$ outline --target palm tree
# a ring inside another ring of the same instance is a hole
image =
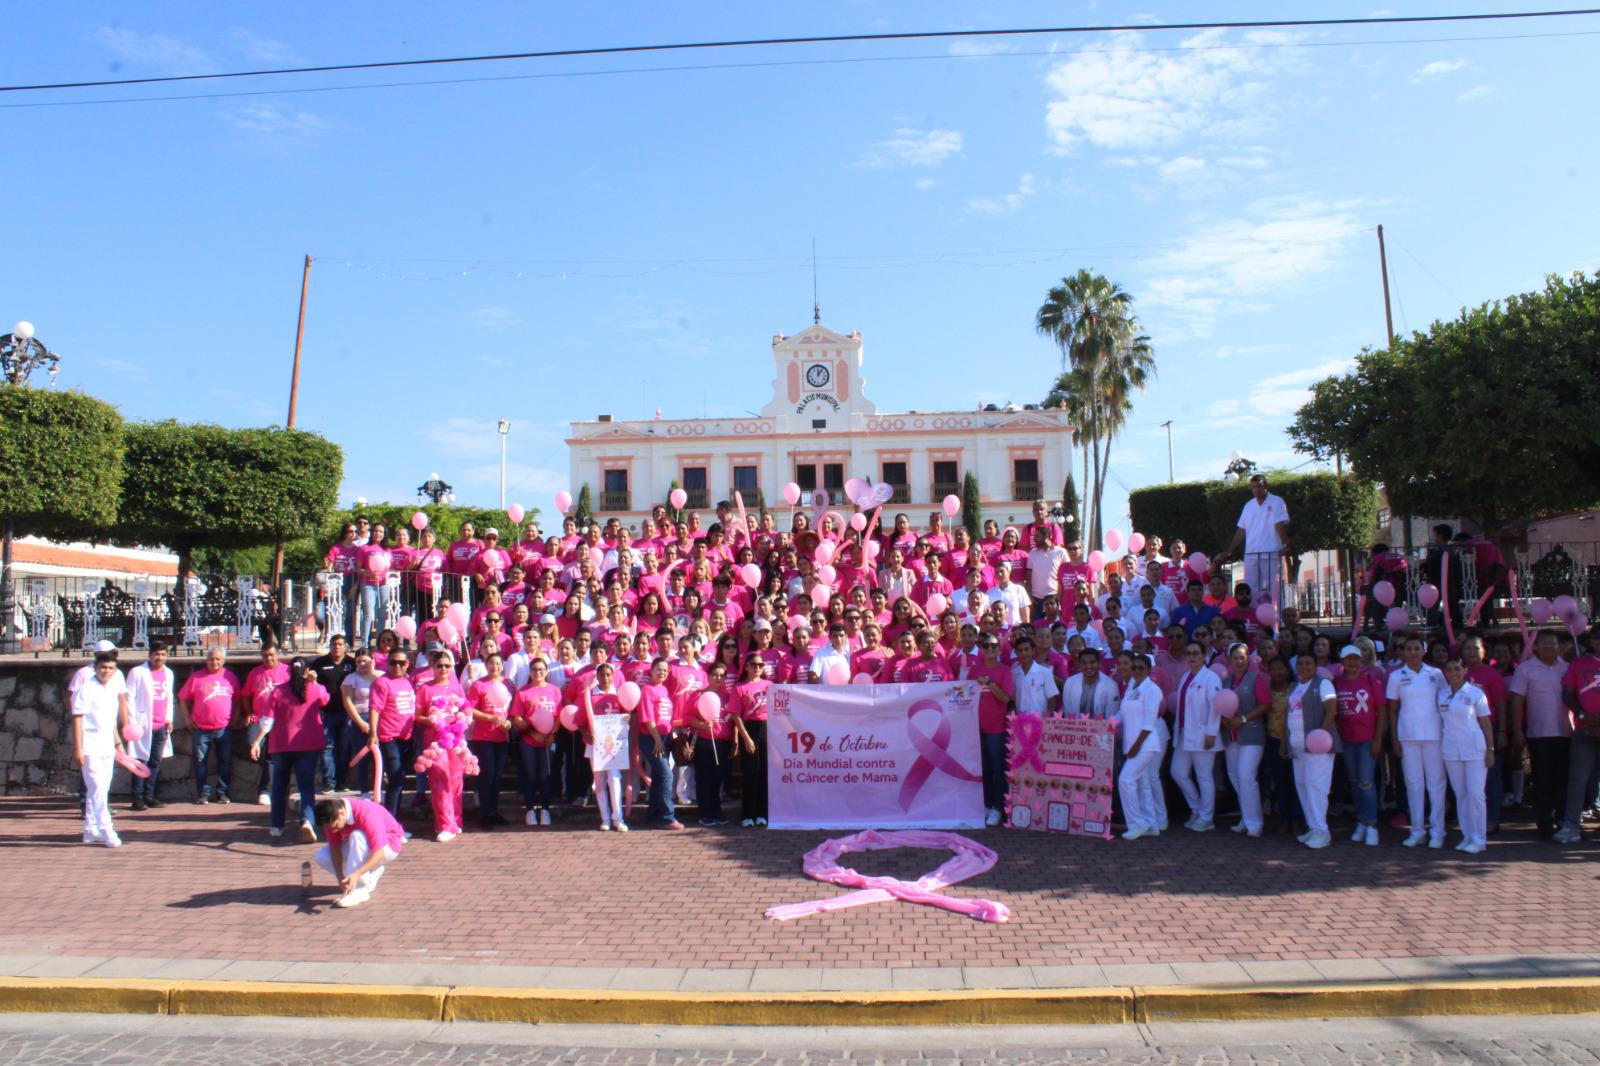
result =
[[[1083,466],[1083,485],[1091,486],[1089,463],[1090,454],[1086,436],[1089,426],[1094,420],[1091,408],[1092,383],[1086,370],[1076,369],[1062,372],[1041,406],[1048,408],[1058,408],[1064,410],[1077,428],[1078,439],[1081,446]],[[1076,519],[1080,535],[1087,537],[1091,493],[1081,498]]]
[[[1036,330],[1056,343],[1060,351],[1062,372],[1050,397],[1062,397],[1055,405],[1077,410],[1080,443],[1087,437],[1085,452],[1086,519],[1083,529],[1090,545],[1101,539],[1101,504],[1108,465],[1110,442],[1125,422],[1133,392],[1141,391],[1155,370],[1149,338],[1139,333],[1131,295],[1104,277],[1083,269],[1050,289],[1036,316]],[[1092,477],[1089,460],[1093,452]]]

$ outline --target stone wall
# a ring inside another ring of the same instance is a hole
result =
[[[0,795],[80,794],[81,776],[73,761],[73,746],[67,686],[74,673],[85,663],[83,659],[19,659],[0,660]],[[173,733],[174,756],[162,762],[159,795],[164,800],[189,801],[194,795],[190,737],[186,725]],[[255,799],[259,769],[248,760],[244,729],[233,730],[234,750],[231,793],[235,799]],[[204,663],[198,659],[168,659],[179,686]],[[119,767],[112,788],[113,797],[128,796],[130,774]],[[241,679],[258,660],[244,657],[227,664]],[[124,654],[123,671],[141,661]]]

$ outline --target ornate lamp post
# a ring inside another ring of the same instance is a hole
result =
[[[0,371],[10,386],[25,386],[33,370],[46,367],[53,387],[58,370],[59,357],[35,338],[33,324],[20,320],[9,334],[0,335]],[[15,651],[18,643],[12,638],[16,611],[14,578],[12,570],[14,523],[9,513],[3,520],[3,538],[0,542],[0,650]]]
[[[1232,484],[1243,478],[1247,478],[1257,470],[1257,464],[1253,461],[1249,460],[1236,451],[1231,455],[1223,476],[1224,483]]]
[[[417,492],[419,499],[429,500],[436,505],[443,503],[454,503],[453,487],[447,483],[441,480],[437,472],[431,472],[428,480],[418,487]]]

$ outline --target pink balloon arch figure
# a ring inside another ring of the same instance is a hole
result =
[[[1372,591],[1373,598],[1381,605],[1385,607],[1390,607],[1394,604],[1396,593],[1394,586],[1388,580],[1381,580],[1374,584]]]
[[[557,512],[564,514],[572,507],[572,495],[566,490],[560,490],[555,494],[554,501]]]
[[[870,492],[870,486],[859,478],[850,478],[845,483],[844,490],[846,498],[852,503],[858,505],[863,496]]]
[[[686,504],[688,499],[686,490],[680,488],[676,488],[671,491],[669,495],[669,502],[674,509],[682,509]]]
[[[946,517],[953,518],[961,511],[961,501],[959,497],[953,494],[945,496],[942,502],[943,511]]]
[[[1397,632],[1405,628],[1409,623],[1409,615],[1404,607],[1396,606],[1390,608],[1385,617],[1385,622],[1388,629],[1393,632]]]
[[[1319,755],[1331,753],[1333,747],[1332,735],[1325,729],[1314,729],[1305,734],[1305,745],[1307,753]]]

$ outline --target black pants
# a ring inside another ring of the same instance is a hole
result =
[[[744,725],[756,747],[755,754],[740,753],[741,785],[741,815],[743,819],[764,819],[768,817],[767,749],[765,741],[766,723],[762,721],[748,721]]]
[[[723,777],[732,752],[730,743],[725,740],[714,740],[701,736],[696,740],[694,760],[696,798],[700,822],[724,821],[721,801]]]
[[[1563,824],[1564,819],[1570,752],[1570,740],[1564,736],[1527,739],[1534,782],[1532,806],[1535,819],[1540,832],[1547,835]]]

